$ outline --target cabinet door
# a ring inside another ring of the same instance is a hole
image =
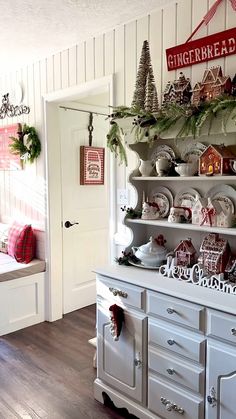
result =
[[[206,393],[207,398],[206,401],[206,419],[235,419],[236,415],[235,410],[236,380],[236,348],[228,345],[215,342],[208,342],[207,355],[207,370]]]
[[[142,314],[136,313],[124,312],[125,319],[118,342],[114,340],[111,334],[110,327],[109,305],[99,303],[97,307],[97,334],[98,339],[97,346],[98,353],[97,366],[97,373],[99,378],[121,392],[139,402],[145,402],[143,394],[144,392],[146,376],[146,361],[145,357],[146,351],[143,346],[146,339],[144,335],[146,335],[146,319]]]

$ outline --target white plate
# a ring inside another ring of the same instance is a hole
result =
[[[158,158],[166,158],[170,161],[176,160],[175,159],[176,157],[174,152],[172,148],[166,145],[158,145],[152,152],[150,158],[153,162],[156,162]]]
[[[132,262],[134,261],[129,260],[129,263],[134,266],[137,267],[145,269],[156,270],[160,268],[161,264],[158,266],[153,267],[153,266],[144,265],[140,262],[138,263]]]
[[[223,184],[224,185],[216,185],[209,190],[205,195],[205,197],[209,197],[213,200],[217,200],[218,202],[222,202],[231,207],[232,212],[233,214],[235,213],[236,199],[236,191],[232,186]]]
[[[169,207],[168,211],[169,211],[170,207],[172,207],[174,202],[173,196],[170,190],[167,188],[163,186],[160,186],[156,187],[151,191],[149,201],[151,202],[153,201],[158,203],[155,198],[156,198],[156,194],[160,194],[166,196],[169,202]],[[168,212],[167,213],[166,211],[166,215],[161,215],[163,218],[167,216],[168,214]]]
[[[202,152],[208,147],[203,144],[199,142],[194,143],[190,144],[184,149],[184,150],[181,156],[182,159],[187,162],[193,162],[197,160],[198,160],[202,153]]]
[[[170,209],[170,203],[168,197],[164,194],[160,192],[157,192],[152,195],[151,202],[156,202],[154,203],[158,204],[160,212],[160,216],[163,218],[167,217],[168,214]]]
[[[183,189],[177,193],[174,199],[174,205],[177,206],[190,208],[194,208],[193,207],[197,201],[201,196],[198,191],[192,188],[187,188],[189,189],[184,188],[186,189]]]

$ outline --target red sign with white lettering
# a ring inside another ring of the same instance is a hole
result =
[[[167,65],[168,71],[170,71],[208,61],[229,55],[236,54],[236,27],[228,30],[221,32],[202,38],[179,45],[175,47],[170,48],[166,50]]]

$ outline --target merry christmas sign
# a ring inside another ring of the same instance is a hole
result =
[[[80,146],[80,185],[100,185],[104,184],[104,148],[100,147],[84,146]]]

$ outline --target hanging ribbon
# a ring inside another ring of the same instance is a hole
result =
[[[216,210],[213,208],[202,208],[201,211],[203,218],[201,224],[200,224],[201,226],[206,223],[207,224],[209,223],[211,227],[212,225],[212,216],[215,216],[216,214]]]
[[[189,42],[191,39],[203,24],[208,25],[208,24],[215,14],[218,7],[223,0],[216,0],[216,1],[209,10],[203,18],[202,20],[187,40],[186,42]],[[236,11],[236,0],[229,0],[234,11]]]
[[[119,340],[119,337],[121,332],[122,326],[123,321],[124,323],[124,310],[120,307],[117,305],[115,304],[109,307],[111,323],[110,327],[111,333],[115,341]]]

